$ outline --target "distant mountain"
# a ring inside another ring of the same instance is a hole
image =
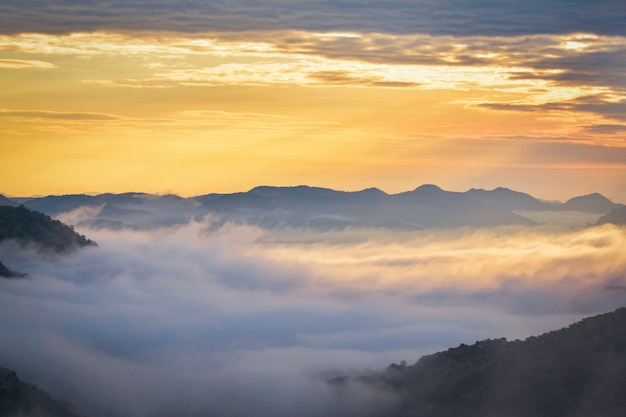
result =
[[[29,199],[22,202],[26,207],[54,216],[83,207],[93,209],[91,217],[81,219],[75,226],[86,227],[120,229],[125,228],[144,229],[173,226],[186,223],[192,218],[202,217],[207,214],[205,210],[198,210],[199,204],[189,199],[185,199],[174,195],[153,195],[142,193],[131,193],[115,194],[107,193],[94,196],[81,194],[75,195],[51,196]]]
[[[370,188],[354,192],[339,191],[325,188],[305,186],[283,187],[259,186],[248,191],[228,194],[210,194],[187,198],[170,195],[159,196],[140,193],[52,196],[23,200],[26,207],[54,216],[83,207],[91,208],[77,221],[76,226],[119,229],[124,228],[144,229],[182,225],[192,219],[199,220],[210,214],[216,226],[227,222],[255,224],[266,228],[305,228],[319,230],[343,229],[350,227],[366,227],[414,230],[431,227],[479,227],[516,224],[527,225],[536,224],[524,212],[584,211],[603,214],[618,206],[599,194],[574,198],[563,204],[542,202],[527,194],[500,187],[493,190],[472,189],[466,192],[450,192],[431,184],[425,184],[411,191],[395,194],[388,194],[376,188]]]
[[[544,210],[550,210],[553,206],[536,199],[528,194],[511,190],[507,188],[499,187],[490,191],[479,189],[471,189],[465,193],[469,195],[484,202],[484,203],[511,210],[535,210],[539,211]]]
[[[30,210],[21,205],[17,207],[9,206],[0,206],[0,242],[7,239],[12,239],[23,245],[33,244],[44,250],[50,250],[56,252],[62,252],[85,246],[94,246],[96,243],[77,233],[70,227],[42,213]],[[10,270],[0,262],[0,276],[7,277],[16,276],[20,274]]]
[[[626,225],[626,206],[625,206],[615,208],[610,212],[599,219],[596,224],[598,225],[610,223],[618,225]]]
[[[559,205],[559,210],[566,210],[597,213],[608,213],[615,208],[620,207],[624,205],[614,203],[607,198],[598,193],[594,193],[588,195],[576,197],[569,200],[560,206]]]
[[[15,201],[4,196],[5,195],[0,194],[0,205],[13,206],[17,206],[20,204]]]
[[[448,192],[434,185],[424,185],[412,191],[393,195],[387,194],[380,190],[373,188],[355,192],[346,192],[308,186],[286,187],[258,187],[244,193],[200,196],[193,199],[198,202],[209,212],[219,214],[222,219],[229,221],[252,223],[267,227],[287,227],[321,229],[335,229],[349,227],[380,227],[410,229],[418,229],[429,227],[487,226],[505,224],[533,224],[530,220],[515,214],[509,209],[493,205],[465,193]]]
[[[35,386],[22,381],[18,377],[14,371],[0,367],[0,417],[78,417],[69,404],[52,398],[50,395]]]
[[[330,383],[338,388],[355,382],[373,385],[399,395],[400,403],[396,409],[385,414],[385,417],[472,417],[495,416],[519,417],[526,416],[547,417],[624,416],[626,412],[626,307],[617,311],[585,319],[566,328],[521,341],[508,341],[504,339],[486,340],[470,345],[463,344],[445,351],[422,357],[414,365],[392,364],[384,371],[363,376],[333,378]]]

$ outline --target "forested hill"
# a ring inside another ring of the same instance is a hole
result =
[[[50,250],[56,252],[62,252],[85,246],[92,246],[96,243],[77,233],[70,227],[57,220],[54,220],[42,213],[30,210],[23,206],[0,206],[0,242],[7,239],[14,239],[22,245],[33,244],[44,250]],[[17,275],[0,262],[0,276],[8,276]]]
[[[15,417],[26,416],[49,417],[79,417],[74,412],[69,404],[54,399],[45,392],[35,386],[20,380],[14,371],[0,367],[0,417]]]
[[[70,227],[57,220],[53,220],[48,216],[42,213],[30,210],[23,206],[11,207],[13,206],[0,206],[0,241],[11,238],[15,239],[23,244],[34,243],[44,248],[53,250],[59,252],[73,248],[94,245],[96,243],[77,233]]]
[[[389,389],[400,396],[400,405],[385,417],[493,417],[497,416],[518,417],[555,417],[626,416],[626,309],[622,308],[614,312],[586,319],[563,329],[521,341],[509,341],[502,339],[480,341],[472,345],[463,345],[423,357],[412,366],[392,364],[384,371],[366,376],[334,378],[331,383],[339,387],[352,383],[365,383]]]

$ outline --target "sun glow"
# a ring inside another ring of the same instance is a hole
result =
[[[535,66],[536,62],[561,53],[561,57],[599,50],[615,50],[626,45],[620,38],[581,35],[498,38],[335,32],[276,31],[259,33],[133,33],[100,32],[53,35],[30,33],[0,36],[0,84],[6,104],[0,113],[1,140],[6,156],[3,178],[9,178],[8,170],[32,166],[30,178],[4,185],[3,192],[20,193],[53,176],[59,180],[86,155],[99,155],[92,165],[97,166],[108,191],[127,187],[127,181],[106,172],[106,166],[141,160],[127,175],[158,179],[166,189],[180,189],[182,193],[197,193],[181,183],[203,174],[202,167],[218,167],[228,172],[230,192],[250,186],[250,175],[265,183],[282,183],[288,177],[299,183],[308,183],[319,166],[331,172],[317,175],[320,181],[331,186],[332,178],[347,178],[342,188],[369,186],[374,177],[398,191],[428,175],[426,168],[451,164],[475,170],[479,166],[465,161],[463,141],[492,138],[542,137],[554,143],[554,134],[564,135],[562,142],[625,146],[621,138],[587,130],[581,139],[579,126],[615,124],[598,113],[606,105],[620,106],[625,96],[611,85],[569,81],[569,68]],[[486,171],[504,169],[500,148],[479,158]],[[164,163],[179,174],[164,179],[159,173]],[[66,190],[85,188],[78,176]],[[342,174],[348,171],[361,180],[353,182]],[[197,187],[217,187],[213,180]],[[55,160],[45,157],[46,151],[56,154]]]

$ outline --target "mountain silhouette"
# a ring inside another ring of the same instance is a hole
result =
[[[77,248],[87,246],[95,246],[96,243],[77,233],[69,226],[42,213],[28,209],[24,205],[18,206],[0,206],[0,242],[11,239],[16,241],[21,245],[33,245],[42,250],[60,253],[70,251]],[[21,276],[22,274],[12,271],[0,262],[0,276],[7,277]]]
[[[586,195],[572,198],[560,206],[560,210],[568,210],[598,213],[609,213],[612,209],[622,206],[614,203],[607,198],[598,193],[593,193]]]
[[[626,225],[626,206],[614,208],[611,212],[600,217],[596,224],[600,225],[609,223],[619,225]]]
[[[365,384],[389,391],[398,396],[399,402],[396,408],[385,413],[385,417],[470,417],[497,416],[518,417],[527,416],[546,417],[569,416],[573,417],[626,415],[626,386],[623,381],[626,370],[626,307],[612,312],[585,319],[566,328],[541,335],[530,337],[523,341],[508,341],[504,338],[483,340],[470,345],[463,345],[420,358],[414,365],[407,366],[406,362],[391,365],[384,371],[356,376],[342,376],[331,379],[329,383],[338,389],[349,384]]]
[[[191,219],[200,220],[209,214],[217,225],[228,222],[252,224],[267,228],[300,228],[320,230],[344,229],[350,227],[366,227],[416,230],[426,228],[484,227],[502,225],[533,225],[534,221],[524,215],[523,211],[576,211],[605,214],[621,206],[596,193],[571,199],[565,203],[547,203],[524,193],[501,187],[492,190],[472,189],[465,192],[446,191],[433,184],[426,184],[407,192],[388,194],[376,188],[350,192],[303,185],[290,187],[259,186],[245,192],[219,194],[215,193],[186,198],[170,195],[154,195],[139,193],[51,196],[27,199],[22,202],[27,207],[54,216],[83,207],[92,208],[92,213],[79,220],[77,226],[118,229],[125,228],[146,229],[186,224]]]
[[[0,417],[26,417],[30,416],[37,417],[78,417],[70,404],[52,398],[49,394],[35,386],[21,380],[13,370],[0,367]]]

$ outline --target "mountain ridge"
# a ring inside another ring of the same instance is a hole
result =
[[[72,406],[68,403],[52,398],[48,393],[33,385],[25,382],[18,377],[15,371],[6,368],[0,367],[0,417],[25,417],[29,416],[46,417],[80,417],[74,411]]]
[[[86,246],[98,246],[95,242],[88,239],[83,235],[76,233],[73,228],[40,212],[28,209],[24,205],[14,206],[0,205],[0,242],[7,240],[14,240],[22,246],[33,244],[41,250],[48,250],[58,253],[62,253]],[[0,262],[0,276],[7,278],[24,276],[24,274],[13,271]]]
[[[399,397],[399,406],[385,413],[385,417],[469,417],[498,416],[520,417],[525,416],[548,417],[564,416],[581,417],[593,415],[626,415],[626,400],[623,376],[626,371],[626,307],[614,311],[586,318],[567,327],[522,340],[508,341],[504,338],[479,341],[471,345],[462,344],[457,347],[424,356],[412,365],[392,363],[386,370],[362,375],[336,377],[328,381],[330,385],[340,388],[350,384],[364,384],[388,390]]]
[[[420,229],[432,227],[484,227],[502,225],[532,225],[538,222],[518,211],[540,211],[545,212],[578,211],[602,215],[622,206],[597,193],[572,198],[565,203],[546,202],[535,198],[528,194],[502,187],[487,190],[474,188],[464,192],[447,191],[434,184],[424,184],[412,190],[390,195],[375,187],[356,191],[343,191],[306,185],[290,186],[258,186],[244,192],[228,193],[214,193],[184,198],[172,194],[158,195],[132,192],[119,194],[107,193],[95,195],[77,194],[19,199],[26,207],[54,216],[83,207],[94,208],[94,218],[84,220],[77,226],[120,228],[145,228],[174,226],[186,223],[191,219],[199,220],[211,214],[220,222],[248,223],[269,228],[291,227],[327,230],[351,227],[379,227],[397,229]]]

